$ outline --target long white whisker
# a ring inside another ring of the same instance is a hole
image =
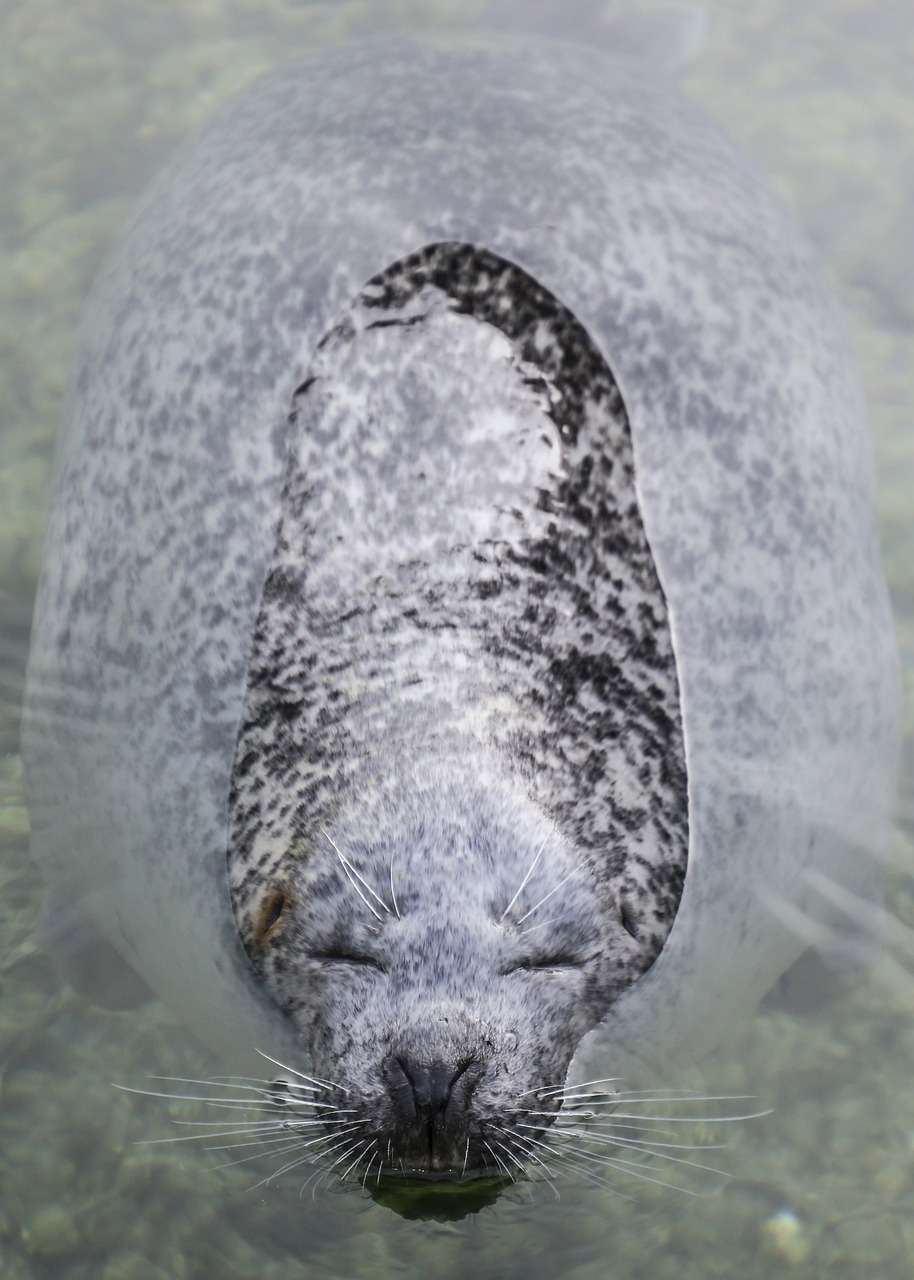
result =
[[[201,1079],[156,1075],[148,1078],[156,1081],[198,1085],[202,1087],[248,1089],[254,1094],[261,1096],[270,1101],[275,1098],[277,1086],[254,1078],[237,1076],[223,1077],[219,1076]],[[284,1082],[283,1087],[287,1089],[293,1088],[303,1091],[314,1092],[314,1085],[303,1086]]]
[[[497,1144],[510,1161],[515,1164],[515,1172],[511,1171],[508,1164],[500,1158],[491,1145],[486,1140],[484,1144],[495,1159],[507,1178],[516,1186],[521,1187],[532,1205],[534,1197],[530,1188],[520,1181],[517,1175],[522,1171],[520,1162],[513,1151],[502,1142]]]
[[[548,1152],[552,1150],[548,1143],[534,1138],[522,1137],[503,1128],[499,1127],[495,1130],[506,1137],[509,1148],[514,1145],[529,1159],[534,1160],[544,1171],[550,1181],[550,1186],[555,1175],[536,1153],[535,1146]]]
[[[323,826],[319,829],[334,849],[345,872],[357,894],[375,918],[380,922],[383,918],[372,905],[359,888],[360,883],[382,908],[386,913],[390,915],[390,908],[349,862]]]
[[[294,1160],[290,1161],[252,1185],[248,1190],[255,1190],[263,1186],[268,1186],[284,1174],[303,1164],[308,1164],[312,1162],[314,1158],[313,1153],[310,1152]],[[245,1161],[240,1161],[236,1163],[242,1163]]]
[[[267,1061],[273,1065],[303,1081],[318,1088],[326,1090],[337,1090],[347,1094],[350,1091],[332,1082],[308,1076],[273,1058],[258,1048],[256,1052]]]
[[[392,854],[389,869],[389,879],[391,895],[391,899],[395,915],[398,920],[402,918],[400,914],[394,886],[393,854]]]
[[[634,1197],[620,1190],[612,1184],[604,1174],[572,1159],[572,1155],[563,1150],[553,1152],[555,1158],[573,1172],[587,1181],[614,1195],[634,1203]]]
[[[374,1143],[375,1146],[377,1139],[368,1139],[361,1147],[353,1160],[344,1172],[340,1176],[340,1181],[345,1181],[352,1170],[362,1158],[365,1151],[370,1149]]]
[[[283,1132],[276,1126],[225,1130],[215,1133],[210,1132],[151,1139],[139,1139],[134,1145],[167,1145],[180,1143],[193,1142],[199,1143],[224,1137],[257,1138],[261,1144],[273,1135],[276,1141],[285,1141],[289,1134]],[[294,1140],[298,1140],[302,1136],[296,1133],[291,1135]]]
[[[542,929],[566,919],[572,913],[566,912],[557,917],[552,917],[518,932],[518,936],[522,937],[526,936],[535,931]]]
[[[327,1172],[332,1172],[343,1160],[348,1158],[356,1149],[358,1152],[353,1163],[357,1163],[362,1151],[363,1151],[372,1144],[370,1139],[359,1147],[358,1140],[350,1145],[342,1152],[337,1157],[329,1166]]]
[[[290,1134],[269,1144],[266,1138],[261,1144],[261,1149],[252,1154],[214,1166],[214,1169],[220,1169],[234,1167],[257,1160],[264,1160],[276,1155],[288,1154],[289,1150],[308,1150],[307,1160],[320,1156],[321,1145],[326,1142],[326,1136],[319,1135],[303,1140],[300,1135]],[[275,1171],[255,1185],[261,1186],[279,1173]],[[242,1148],[250,1144],[233,1144],[238,1148]],[[216,1150],[220,1149],[231,1150],[231,1146],[212,1149]],[[280,1172],[285,1171],[285,1167]]]
[[[587,1134],[585,1139],[603,1146],[612,1146],[634,1151],[641,1151],[645,1156],[681,1164],[729,1178],[733,1175],[723,1170],[681,1157],[671,1155],[661,1148],[692,1150],[713,1150],[722,1149],[726,1144],[668,1144],[648,1142],[644,1143],[624,1138],[614,1139],[610,1136],[604,1136]]]
[[[611,1118],[600,1119],[596,1124],[581,1124],[576,1116],[567,1117],[568,1123],[562,1123],[564,1116],[561,1114],[549,1131],[558,1135],[574,1135],[580,1137],[593,1133],[607,1132],[614,1133],[618,1130],[630,1132],[635,1135],[660,1135],[666,1137],[673,1137],[669,1131],[659,1127],[632,1123],[617,1123]],[[529,1112],[529,1116],[548,1115],[548,1113]],[[696,1117],[695,1124],[702,1123]]]
[[[577,1090],[594,1088],[599,1085],[618,1083],[622,1077],[613,1077],[591,1080],[570,1086],[562,1085],[543,1088],[535,1087],[524,1091],[516,1096],[524,1097],[534,1093],[544,1097],[558,1094],[569,1096]]]
[[[529,880],[542,854],[548,839],[548,834],[547,834],[532,861],[517,890],[509,902],[498,922],[500,925],[508,914]]]
[[[288,1146],[278,1145],[258,1151],[251,1155],[244,1156],[234,1160],[229,1160],[212,1166],[213,1171],[231,1168],[235,1168],[254,1161],[260,1161],[268,1159],[276,1155],[288,1153]],[[272,1174],[247,1189],[252,1190],[271,1180]]]
[[[379,1159],[378,1184],[379,1184],[381,1168],[381,1162],[376,1149],[370,1159],[360,1180],[364,1189],[366,1186],[368,1177],[369,1177],[372,1165],[376,1157]],[[377,1147],[377,1142],[375,1142],[375,1147]]]
[[[580,1140],[603,1144],[627,1145],[641,1149],[656,1147],[685,1150],[710,1150],[725,1149],[728,1144],[703,1142],[685,1143],[673,1141],[665,1142],[653,1140],[640,1135],[645,1134],[664,1134],[664,1130],[628,1125],[608,1126],[605,1132],[589,1128],[583,1129],[577,1127],[561,1128],[553,1126],[551,1132],[559,1138],[573,1137]],[[616,1129],[629,1131],[633,1136],[627,1136],[623,1133],[617,1133]],[[536,1126],[521,1125],[520,1127],[536,1129]]]
[[[254,1108],[261,1108],[265,1105],[252,1099],[237,1098],[233,1099],[217,1099],[204,1095],[180,1094],[136,1088],[112,1082],[112,1087],[121,1091],[144,1097],[157,1098],[174,1101],[202,1102],[221,1109],[236,1110],[250,1110]],[[281,1109],[277,1106],[276,1111]]]
[[[636,1161],[626,1160],[620,1157],[607,1156],[601,1157],[577,1148],[571,1148],[576,1159],[596,1164],[602,1167],[609,1165],[624,1171],[641,1180],[653,1183],[668,1189],[681,1192],[696,1198],[700,1198],[701,1193],[658,1178],[652,1177],[645,1173],[643,1164]],[[565,1151],[557,1152],[557,1156],[565,1156]],[[578,1166],[582,1173],[584,1167]],[[674,1157],[665,1157],[672,1160]],[[718,1170],[709,1170],[714,1173]],[[689,1163],[683,1161],[677,1163]]]
[[[297,1134],[290,1134],[282,1138],[275,1138],[271,1145],[268,1138],[262,1138],[256,1141],[218,1144],[201,1148],[206,1151],[228,1151],[248,1148],[256,1146],[260,1149],[248,1159],[260,1158],[286,1151],[290,1148],[302,1147],[302,1136]],[[270,1145],[270,1151],[266,1152],[264,1148]]]
[[[300,1143],[299,1149],[305,1151],[306,1154],[286,1163],[253,1186],[252,1190],[263,1185],[267,1185],[284,1174],[301,1165],[313,1161],[316,1155],[320,1157],[331,1154],[341,1142],[328,1144],[326,1136],[319,1136]],[[361,1126],[357,1125],[351,1126],[350,1133]],[[344,1145],[348,1140],[349,1133],[343,1140]],[[317,1148],[316,1152],[310,1148]]]
[[[554,1176],[533,1151],[525,1150],[523,1144],[514,1136],[500,1143],[501,1148],[517,1167],[518,1173],[522,1172],[526,1175],[522,1181],[518,1176],[512,1175],[514,1186],[522,1186],[531,1204],[535,1201],[531,1188],[525,1184],[531,1179],[524,1165],[533,1160],[543,1171],[543,1178],[549,1185],[556,1199],[561,1199],[555,1186]]]
[[[560,880],[551,890],[523,915],[515,923],[521,924],[541,907],[550,898],[569,880],[575,876],[578,872],[576,867]]]
[[[489,1143],[489,1142],[483,1139],[483,1144],[492,1156],[498,1166],[502,1171],[506,1177],[511,1178],[512,1176],[507,1166],[502,1160]]]
[[[616,1112],[606,1120],[611,1123],[615,1119],[620,1120],[643,1121],[657,1122],[667,1124],[726,1123],[738,1121],[746,1121],[763,1118],[772,1114],[771,1108],[757,1112],[737,1115],[688,1116],[642,1115],[623,1112]]]

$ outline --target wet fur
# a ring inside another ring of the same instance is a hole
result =
[[[414,255],[371,282],[323,339],[290,418],[290,461],[275,559],[265,585],[233,778],[229,872],[239,930],[259,975],[305,1036],[318,1075],[331,1079],[395,1160],[447,1168],[491,1165],[483,1135],[496,1123],[515,1131],[541,1090],[561,1087],[576,1044],[656,957],[673,921],[684,878],[688,827],[679,697],[665,604],[638,513],[628,421],[611,373],[578,322],[527,274],[485,250],[445,243]],[[463,1092],[458,1116],[435,1141],[394,1102],[410,1066],[431,1067]]]

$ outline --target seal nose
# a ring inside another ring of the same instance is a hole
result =
[[[462,1158],[467,1130],[468,1103],[478,1072],[471,1069],[476,1065],[471,1058],[456,1065],[442,1061],[422,1062],[407,1055],[400,1054],[388,1060],[388,1076],[390,1095],[393,1104],[395,1129],[402,1137],[401,1148],[432,1170],[449,1166],[458,1147]]]

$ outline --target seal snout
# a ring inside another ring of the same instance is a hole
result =
[[[384,1064],[383,1074],[388,1087],[392,1110],[393,1141],[402,1162],[423,1171],[460,1171],[465,1167],[469,1144],[469,1114],[472,1095],[484,1072],[484,1064],[471,1057],[457,1063],[441,1061],[422,1061],[406,1052],[391,1054]]]

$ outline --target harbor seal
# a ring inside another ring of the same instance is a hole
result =
[[[897,666],[872,514],[872,478],[862,409],[844,339],[809,252],[752,168],[695,108],[601,53],[512,42],[494,48],[364,45],[278,69],[229,104],[155,181],[98,279],[82,325],[59,455],[48,553],[36,610],[24,733],[35,851],[48,885],[46,935],[84,989],[124,970],[100,995],[114,1003],[147,984],[237,1071],[257,1071],[257,1048],[287,1065],[287,1088],[318,1116],[342,1169],[454,1178],[512,1176],[534,1163],[572,1081],[668,1067],[702,1052],[767,990],[803,947],[774,910],[780,900],[829,927],[837,913],[809,887],[817,873],[866,900],[878,894],[878,853],[885,845],[898,740]]]

